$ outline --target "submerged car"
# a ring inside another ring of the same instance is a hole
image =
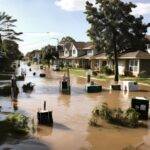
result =
[[[60,66],[58,65],[53,65],[52,67],[53,71],[60,71]]]

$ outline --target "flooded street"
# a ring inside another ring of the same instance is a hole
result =
[[[126,128],[115,126],[109,125],[106,127],[94,128],[89,126],[88,122],[91,116],[91,111],[97,104],[101,104],[105,102],[111,107],[121,107],[122,109],[126,109],[130,106],[131,102],[131,98],[137,96],[144,96],[150,99],[150,87],[141,86],[142,91],[138,92],[123,93],[122,91],[113,91],[111,92],[107,90],[97,94],[87,94],[85,91],[85,79],[75,77],[71,76],[71,95],[62,95],[59,91],[59,83],[60,79],[63,74],[59,72],[47,71],[48,75],[48,78],[40,78],[39,74],[42,70],[39,69],[39,66],[33,65],[31,73],[28,66],[27,68],[26,64],[22,64],[23,69],[25,66],[27,71],[26,81],[19,81],[18,84],[20,91],[18,99],[18,110],[26,113],[30,116],[36,120],[36,115],[39,108],[43,108],[43,102],[46,101],[47,103],[47,109],[53,110],[53,114],[54,124],[53,128],[42,126],[37,126],[37,131],[33,136],[41,141],[47,145],[49,149],[56,150],[116,150],[120,150],[129,145],[136,145],[143,141],[146,137],[150,137],[150,129],[143,128],[133,129]],[[35,84],[35,88],[33,92],[29,94],[23,93],[21,88],[24,82],[32,82]],[[103,87],[108,88],[110,83],[100,82]],[[0,97],[1,102],[11,98],[6,98]],[[34,78],[33,72],[38,73]],[[150,122],[148,122],[149,127],[150,126]]]

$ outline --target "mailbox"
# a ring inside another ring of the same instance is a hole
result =
[[[146,120],[148,120],[148,116],[149,106],[149,100],[143,97],[134,97],[136,98],[132,98],[132,102],[131,107],[135,109],[139,114],[139,119]]]

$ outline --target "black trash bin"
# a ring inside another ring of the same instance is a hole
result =
[[[144,120],[148,120],[148,116],[149,106],[149,100],[143,97],[134,97],[136,98],[132,98],[132,100],[131,107],[135,109],[139,114],[139,119]]]
[[[46,111],[40,111],[37,113],[38,123],[41,124],[46,125],[53,126],[53,122],[52,111],[48,111],[44,110]]]

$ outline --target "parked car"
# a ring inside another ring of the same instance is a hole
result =
[[[53,71],[60,71],[60,66],[58,65],[53,65],[52,67]]]

